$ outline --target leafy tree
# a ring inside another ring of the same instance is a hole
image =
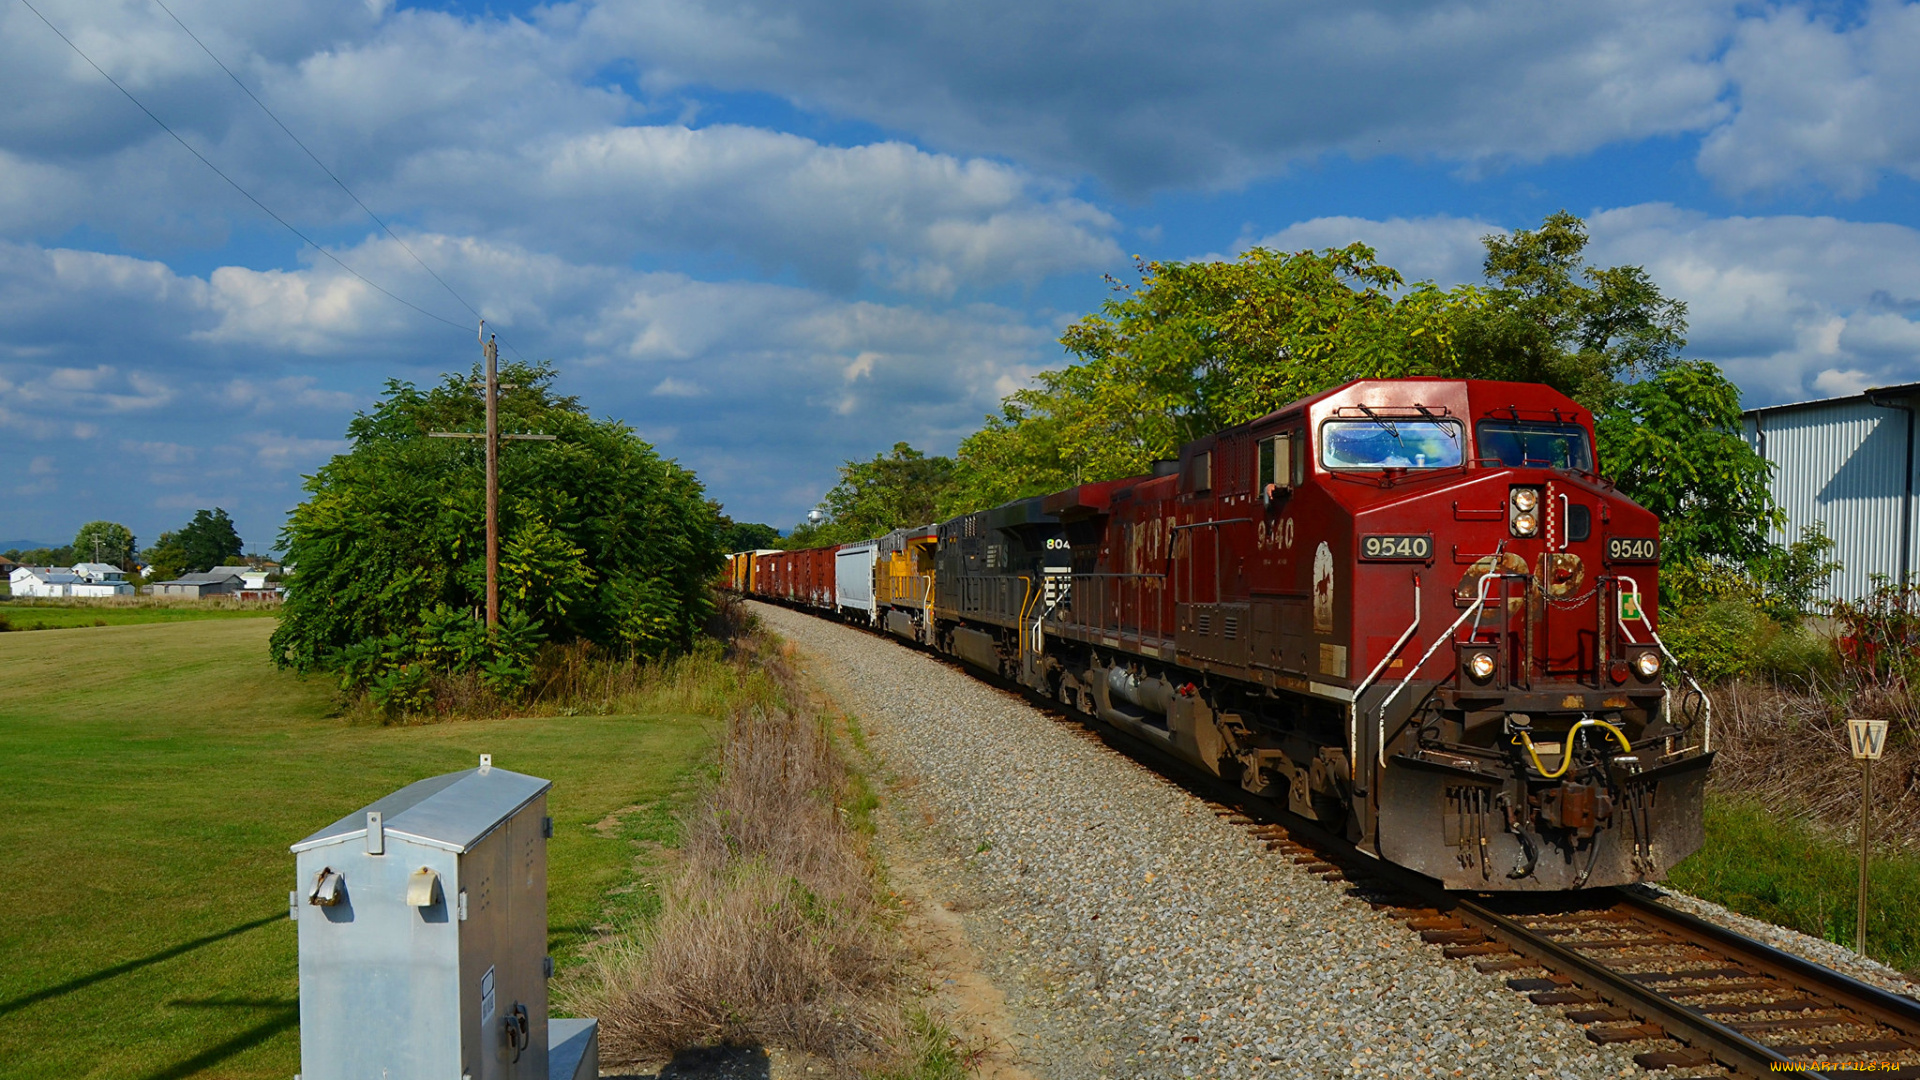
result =
[[[502,430],[554,434],[555,442],[503,442],[500,453],[503,626],[489,640],[476,615],[485,597],[484,447],[479,440],[430,439],[429,430],[480,430],[485,404],[466,376],[450,375],[429,390],[392,380],[378,406],[349,423],[350,451],[326,463],[305,485],[309,497],[293,511],[281,537],[288,562],[296,567],[270,651],[281,666],[338,671],[348,687],[368,686],[405,668],[475,671],[503,693],[527,685],[533,651],[541,641],[588,641],[618,653],[651,657],[689,648],[709,609],[708,584],[721,566],[716,512],[693,473],[659,455],[621,422],[592,419],[575,398],[554,394],[551,365],[508,364],[500,407]],[[411,676],[391,676],[394,698],[410,708]]]
[[[1456,306],[1456,372],[1473,377],[1547,383],[1599,412],[1610,408],[1628,381],[1659,373],[1676,360],[1686,343],[1686,304],[1664,296],[1641,267],[1595,268],[1583,260],[1588,238],[1583,220],[1562,210],[1547,217],[1540,228],[1484,237],[1486,287],[1473,289],[1478,302]]]
[[[1767,533],[1783,519],[1768,491],[1771,466],[1754,452],[1741,435],[1739,391],[1713,364],[1697,361],[1675,362],[1648,379],[1622,385],[1611,393],[1616,403],[1598,419],[1603,468],[1612,474],[1624,491],[1662,519],[1663,561],[1677,564],[1707,557],[1746,565],[1774,554]]]
[[[1069,326],[1060,341],[1079,362],[1036,376],[1036,386],[1015,392],[959,450],[960,485],[947,510],[983,505],[1087,482],[1145,473],[1156,459],[1173,456],[1182,443],[1350,379],[1450,372],[1458,366],[1453,340],[1459,309],[1480,303],[1475,292],[1444,293],[1427,282],[1410,287],[1365,244],[1285,254],[1254,247],[1232,263],[1138,262],[1139,287],[1114,284],[1115,295],[1099,311]]]
[[[124,525],[107,521],[93,521],[80,527],[70,551],[78,557],[74,561],[102,561],[130,571],[134,568],[136,541],[134,534]]]
[[[157,580],[175,578],[186,573],[204,572],[220,565],[234,565],[240,559],[244,546],[229,515],[221,508],[198,510],[188,524],[176,531],[163,532],[153,547],[143,554],[152,569],[149,576]]]
[[[730,517],[720,512],[716,504],[717,526],[721,550],[729,553],[772,548],[779,542],[780,534],[778,529],[770,525],[755,523],[736,522]]]
[[[1715,557],[1743,564],[1773,552],[1766,465],[1739,436],[1739,392],[1709,363],[1678,360],[1686,342],[1686,305],[1665,296],[1640,267],[1595,268],[1584,261],[1588,237],[1582,220],[1563,211],[1547,217],[1539,229],[1486,236],[1485,283],[1442,291],[1426,282],[1410,285],[1363,244],[1286,254],[1255,248],[1230,263],[1138,263],[1139,285],[1119,285],[1100,311],[1071,325],[1060,340],[1077,362],[1036,376],[1035,385],[1013,393],[958,450],[958,478],[940,507],[944,515],[1088,482],[1142,474],[1185,442],[1353,379],[1424,375],[1543,382],[1591,407],[1599,421],[1601,459],[1631,496],[1669,518],[1668,551],[1678,558]]]
[[[73,549],[68,547],[57,547],[53,548],[17,549],[6,552],[7,557],[23,565],[36,566],[70,566],[79,561],[75,556]]]
[[[869,461],[848,461],[839,468],[840,480],[822,501],[828,516],[821,524],[802,523],[789,532],[781,546],[791,549],[869,539],[902,527],[924,525],[937,520],[956,486],[956,462],[944,456],[928,456],[905,442],[897,442],[888,454],[878,454]]]

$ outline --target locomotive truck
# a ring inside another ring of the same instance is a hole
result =
[[[751,593],[838,616],[905,638],[1112,724],[1345,835],[1362,850],[1467,891],[1551,891],[1657,880],[1702,843],[1702,793],[1711,758],[1711,702],[1677,666],[1656,632],[1659,521],[1602,478],[1590,413],[1550,387],[1510,382],[1416,378],[1353,382],[1188,444],[1150,475],[1076,486],[868,541],[807,552],[740,553],[728,577]]]

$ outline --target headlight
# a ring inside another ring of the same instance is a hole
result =
[[[1639,653],[1633,662],[1636,672],[1644,679],[1651,679],[1659,673],[1661,666],[1661,661],[1658,654],[1651,651]]]
[[[1518,510],[1524,512],[1534,510],[1539,504],[1539,493],[1537,489],[1531,488],[1517,488],[1512,491],[1511,499],[1513,506]]]
[[[1514,517],[1512,524],[1513,533],[1520,536],[1532,536],[1537,532],[1538,526],[1537,518],[1532,513],[1523,513]]]
[[[1469,657],[1468,664],[1468,669],[1473,678],[1480,681],[1485,681],[1493,675],[1496,665],[1494,656],[1487,652],[1476,652]]]

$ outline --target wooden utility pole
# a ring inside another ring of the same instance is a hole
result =
[[[498,398],[497,343],[490,337],[484,341],[485,371],[485,490],[486,532],[486,624],[490,631],[499,624],[498,562],[499,552],[498,507]]]
[[[498,380],[496,337],[486,334],[483,319],[479,327],[485,363],[484,393],[485,411],[484,432],[429,432],[429,437],[450,438],[476,438],[485,440],[486,589],[486,625],[490,632],[498,626],[500,613],[499,594],[498,450],[501,439],[521,441],[553,441],[556,436],[533,434],[500,434],[498,419],[498,395],[501,385]]]

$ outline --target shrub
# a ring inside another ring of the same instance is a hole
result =
[[[464,376],[451,375],[430,391],[391,381],[381,403],[349,424],[352,447],[316,471],[282,534],[288,563],[297,566],[269,649],[280,666],[338,672],[350,690],[412,663],[439,675],[476,672],[511,696],[527,691],[538,640],[589,642],[610,652],[649,659],[686,651],[711,612],[709,583],[720,567],[716,512],[693,473],[659,455],[621,422],[592,419],[575,399],[552,393],[555,372],[548,365],[508,365],[502,378],[517,386],[499,401],[502,428],[556,435],[555,442],[506,442],[500,453],[501,591],[503,606],[523,612],[532,643],[506,641],[516,632],[507,627],[489,644],[470,613],[483,606],[486,580],[483,448],[476,440],[430,438],[433,430],[474,430],[483,423],[483,402]]]

